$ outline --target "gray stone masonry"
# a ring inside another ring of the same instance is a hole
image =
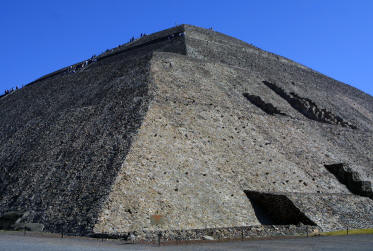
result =
[[[0,218],[9,211],[29,212],[20,224],[36,223],[45,226],[45,231],[57,232],[62,231],[80,235],[95,234],[121,235],[136,232],[140,239],[152,239],[157,231],[162,231],[170,239],[178,239],[179,233],[186,238],[201,238],[211,230],[216,238],[236,238],[241,227],[247,229],[247,234],[266,233],[266,229],[277,228],[279,234],[297,232],[295,223],[283,217],[290,212],[300,217],[299,223],[325,231],[346,228],[373,228],[372,199],[357,195],[325,166],[344,162],[362,177],[361,181],[372,182],[373,172],[373,98],[357,89],[321,74],[307,67],[218,32],[189,25],[181,25],[167,30],[148,35],[87,60],[42,77],[21,89],[0,98]],[[257,210],[245,191],[268,194],[263,205],[279,205],[280,214],[270,213],[285,220],[286,226],[264,225]],[[151,225],[152,215],[159,215],[165,220],[162,225]],[[367,183],[359,184],[368,191]]]

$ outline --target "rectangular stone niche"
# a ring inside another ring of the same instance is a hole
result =
[[[256,215],[259,221],[263,225],[301,225],[299,224],[316,226],[316,224],[311,220],[302,212],[298,209],[290,199],[288,199],[286,195],[277,194],[265,193],[254,191],[244,191],[247,196],[251,202],[253,206]]]

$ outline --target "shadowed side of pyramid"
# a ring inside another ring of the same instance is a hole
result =
[[[180,27],[152,35],[150,42],[145,39],[140,46],[135,43],[113,50],[110,55],[100,55],[93,63],[83,67],[75,67],[85,64],[83,62],[45,76],[16,92],[0,98],[1,115],[0,124],[0,135],[1,147],[0,160],[1,166],[0,183],[0,212],[14,211],[31,212],[25,221],[43,223],[48,231],[62,231],[58,228],[64,227],[65,231],[83,234],[91,232],[100,211],[100,205],[106,198],[136,134],[146,113],[152,97],[152,85],[149,79],[149,73],[151,53],[156,50],[185,53],[183,37],[174,35],[180,33]]]

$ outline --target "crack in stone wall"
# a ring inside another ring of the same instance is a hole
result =
[[[298,225],[300,224],[316,226],[316,224],[305,215],[300,209],[295,206],[293,202],[284,195],[265,193],[258,192],[254,191],[247,191],[246,189],[245,193],[252,203],[259,221],[264,225]],[[262,216],[267,217],[263,220]]]
[[[251,102],[251,103],[259,108],[266,113],[270,115],[274,115],[277,114],[285,116],[287,115],[284,113],[283,113],[273,105],[271,103],[267,103],[262,100],[260,96],[252,95],[248,93],[243,93],[243,96]]]
[[[267,81],[263,81],[263,83],[277,94],[284,99],[295,109],[306,117],[312,120],[320,122],[325,123],[336,125],[353,129],[357,129],[357,127],[348,122],[345,121],[340,117],[330,112],[325,109],[319,108],[311,99],[301,97],[294,93],[295,92],[288,93],[284,90],[276,85]]]
[[[338,180],[340,182],[346,186],[351,192],[357,195],[368,197],[372,199],[373,199],[373,196],[372,185],[370,181],[366,181],[362,180],[358,172],[354,171],[347,165],[342,163],[340,163],[336,164],[324,165],[326,169],[334,175]]]

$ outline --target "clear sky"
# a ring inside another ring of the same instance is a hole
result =
[[[310,67],[329,76],[358,88],[373,95],[373,0],[225,0],[141,0],[135,1],[113,0],[0,0],[0,92],[12,87],[24,85],[43,75],[85,59],[126,42],[133,36],[137,36],[141,33],[150,33],[185,23],[213,29],[238,38],[266,50],[286,57]]]

